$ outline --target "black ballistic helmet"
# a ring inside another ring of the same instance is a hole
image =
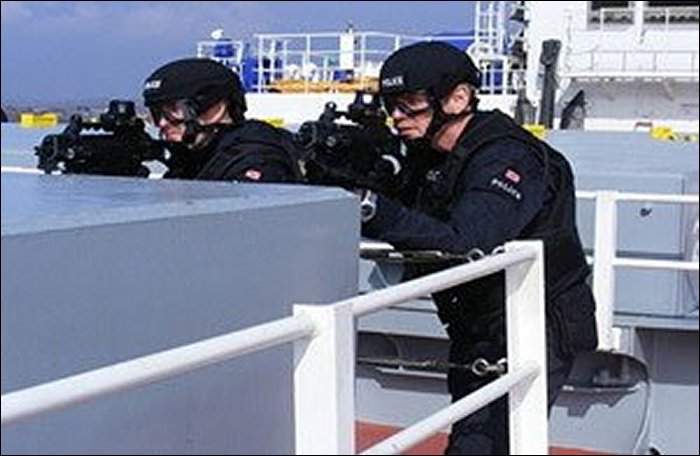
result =
[[[200,114],[220,100],[228,100],[231,114],[237,113],[241,115],[246,111],[246,104],[243,90],[238,74],[214,60],[202,58],[188,58],[171,62],[159,68],[148,77],[144,84],[143,96],[146,107],[152,108],[163,103],[181,100],[187,100],[191,103],[197,114]]]
[[[380,72],[380,93],[383,98],[409,92],[426,91],[438,100],[446,96],[457,84],[465,82],[476,88],[481,86],[481,74],[469,56],[464,52],[448,43],[437,42],[420,42],[402,48],[393,53],[384,63]]]

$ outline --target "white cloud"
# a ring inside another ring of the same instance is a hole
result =
[[[100,6],[98,2],[78,1],[73,11],[72,18],[75,22],[85,23],[91,21],[100,21],[108,18],[105,9]]]
[[[100,6],[100,2],[82,1],[48,1],[44,2],[26,1],[2,1],[2,16],[3,24],[30,33],[42,35],[46,34],[54,36],[58,33],[73,33],[90,29],[97,25],[102,25],[103,20],[109,17],[106,10]]]
[[[0,15],[2,24],[5,25],[20,24],[31,19],[32,15],[31,9],[25,4],[27,2],[15,1],[2,1],[0,4]]]
[[[275,19],[275,6],[262,2],[248,2],[192,1],[186,2],[162,1],[118,2],[94,1],[6,1],[2,0],[3,41],[7,35],[22,42],[31,41],[40,42],[47,46],[58,41],[65,43],[84,43],[78,50],[95,49],[98,43],[104,43],[106,48],[132,49],[134,53],[150,49],[156,54],[170,48],[168,55],[195,54],[195,44],[198,40],[207,39],[212,29],[223,28],[231,38],[250,40],[253,34],[267,28]]]
[[[149,37],[176,40],[181,36],[206,38],[211,30],[215,28],[223,28],[230,37],[241,38],[247,37],[256,30],[256,26],[269,20],[270,15],[269,8],[262,2],[235,2],[202,1],[198,2],[146,2],[134,3],[134,8],[126,12],[120,19],[119,28],[121,32],[132,37]]]
[[[82,37],[88,39],[109,39],[121,41],[152,39],[160,43],[193,43],[197,40],[207,38],[211,30],[222,27],[230,37],[238,39],[248,39],[254,33],[264,30],[276,20],[275,7],[267,2],[255,1],[190,1],[186,2],[164,1],[118,2],[93,1],[2,1],[2,22],[15,32],[36,37]]]

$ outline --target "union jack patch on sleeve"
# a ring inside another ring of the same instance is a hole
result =
[[[262,176],[262,172],[261,171],[257,169],[252,168],[247,170],[244,174],[246,178],[251,180],[256,181],[260,180]]]
[[[521,178],[520,174],[514,170],[509,168],[508,168],[504,174],[505,178],[516,184],[520,182]]]

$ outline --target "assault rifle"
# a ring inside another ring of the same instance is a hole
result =
[[[340,111],[332,101],[326,104],[323,112],[316,121],[303,122],[295,136],[295,142],[302,151],[302,162],[307,179],[311,184],[338,185],[350,188],[362,188],[391,193],[402,184],[405,159],[399,139],[386,124],[386,115],[382,109],[378,95],[360,91],[356,93],[355,100],[348,106],[347,111]],[[341,122],[345,118],[348,122]]]
[[[76,114],[71,117],[67,126],[61,133],[47,135],[35,149],[38,160],[38,168],[49,174],[55,171],[78,174],[95,174],[119,176],[148,176],[149,171],[144,162],[156,160],[166,164],[166,153],[162,142],[154,139],[146,132],[144,120],[137,117],[134,102],[123,100],[111,100],[106,112],[100,115],[98,121],[89,121]]]

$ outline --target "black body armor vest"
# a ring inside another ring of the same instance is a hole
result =
[[[583,284],[590,271],[581,245],[575,223],[575,197],[572,171],[566,159],[557,151],[518,126],[507,116],[498,111],[487,113],[479,113],[480,118],[466,133],[455,148],[439,166],[430,170],[433,178],[424,180],[424,187],[416,194],[415,207],[445,221],[462,191],[460,187],[463,183],[461,177],[470,164],[471,159],[491,142],[508,138],[522,144],[537,155],[543,166],[543,178],[547,180],[548,193],[554,194],[553,199],[547,201],[532,221],[517,235],[516,239],[538,239],[543,241],[545,254],[546,297],[548,308],[557,305],[558,296],[574,285]],[[490,322],[502,316],[502,304],[504,300],[503,272],[434,294],[441,321],[465,330],[467,326],[488,331]],[[592,299],[588,307],[595,308]]]

